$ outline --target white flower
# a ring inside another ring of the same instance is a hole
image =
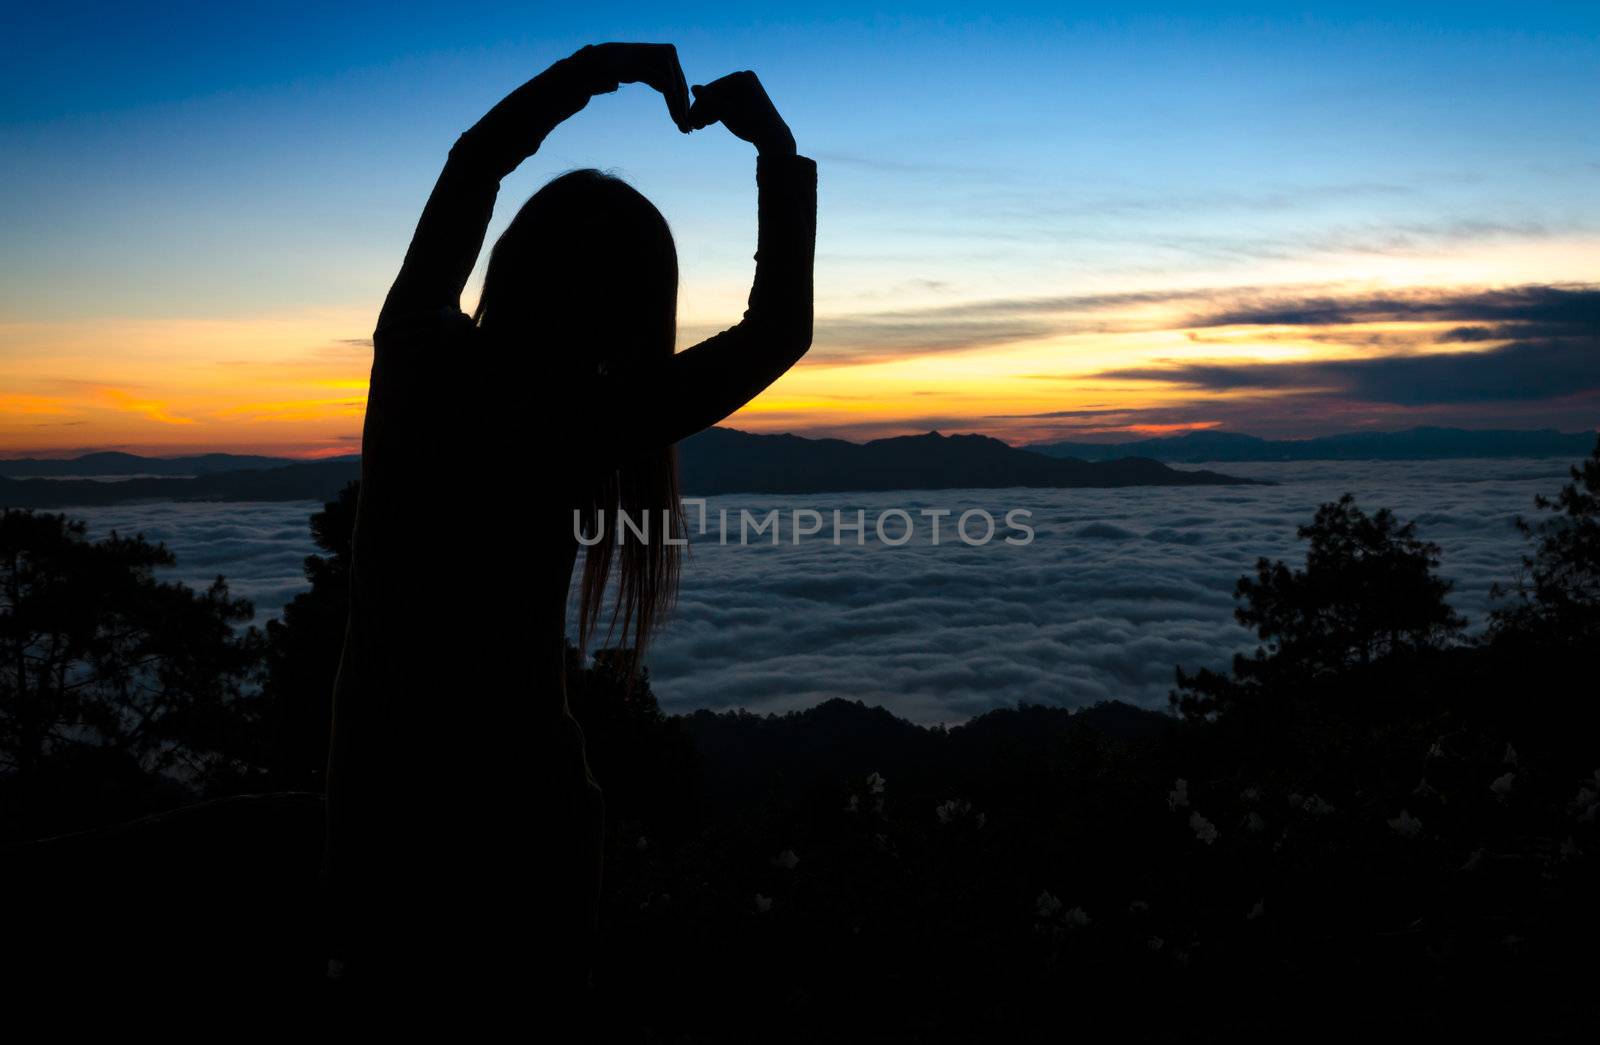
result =
[[[1258,900],[1245,916],[1247,920],[1256,920],[1264,916],[1264,900]]]
[[[1411,816],[1407,810],[1402,809],[1398,816],[1387,821],[1390,827],[1397,833],[1403,837],[1414,837],[1421,833],[1422,822],[1418,819]]]
[[[1188,806],[1189,802],[1187,790],[1187,780],[1180,778],[1175,781],[1174,789],[1169,792],[1168,799],[1169,809],[1174,811]]]
[[[1195,833],[1197,839],[1207,845],[1211,845],[1217,840],[1219,833],[1213,824],[1199,813],[1194,811],[1189,820],[1189,825]]]
[[[1059,928],[1076,929],[1088,926],[1092,920],[1080,906],[1066,909],[1060,900],[1048,891],[1043,891],[1036,900],[1035,908],[1036,916],[1043,921],[1052,923],[1048,930],[1052,932],[1059,931]],[[1041,932],[1047,931],[1045,926],[1037,926],[1037,930]]]
[[[1252,786],[1244,789],[1241,793],[1241,799],[1248,803],[1254,803],[1258,801],[1260,797],[1260,792],[1257,787]]]
[[[1299,809],[1304,803],[1304,798],[1297,792],[1287,795],[1287,800],[1291,808]]]
[[[1305,800],[1303,808],[1306,813],[1313,816],[1326,816],[1334,813],[1334,807],[1315,793]]]
[[[766,913],[770,911],[773,905],[773,899],[764,895],[759,893],[754,896],[754,904],[755,910],[759,913]]]
[[[1582,810],[1594,806],[1600,799],[1600,795],[1595,790],[1586,786],[1580,788],[1574,800],[1574,805],[1577,809]]]
[[[792,849],[785,849],[776,856],[772,861],[772,865],[788,870],[792,870],[797,866],[799,859]]]
[[[1490,785],[1490,790],[1503,799],[1511,792],[1516,773],[1508,772],[1494,780]]]
[[[946,824],[966,816],[972,812],[972,807],[970,802],[963,799],[950,799],[936,807],[936,813],[940,822]]]
[[[641,835],[637,840],[636,845],[636,849],[640,851],[644,851],[648,849],[649,844],[647,838]]]
[[[1161,938],[1157,936],[1150,936],[1147,941],[1147,947],[1152,951],[1159,951],[1164,947],[1165,941]]]
[[[1261,833],[1265,827],[1265,821],[1256,811],[1252,810],[1247,815],[1244,820],[1245,827],[1252,833]]]
[[[1440,742],[1436,740],[1430,747],[1426,754],[1426,758],[1430,759],[1445,758],[1445,753]]]
[[[1518,755],[1512,744],[1508,742],[1506,746],[1503,758],[1503,764],[1512,765],[1517,765],[1518,761]]]
[[[868,776],[866,781],[869,792],[874,795],[881,795],[884,791],[886,781],[878,772],[873,772]]]

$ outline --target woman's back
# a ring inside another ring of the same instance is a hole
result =
[[[421,365],[447,351],[455,374],[469,374],[481,335],[467,316],[402,323],[377,335],[352,573],[352,618],[336,694],[336,745],[330,786],[340,818],[329,862],[349,931],[365,939],[404,938],[404,947],[361,947],[363,954],[405,953],[408,966],[427,961],[416,945],[426,939],[448,967],[464,947],[491,946],[508,924],[535,925],[570,907],[571,879],[539,881],[555,865],[549,852],[589,844],[589,813],[580,738],[566,713],[562,686],[566,603],[576,548],[569,508],[573,478],[559,473],[541,480],[536,468],[519,469],[485,447],[540,444],[524,420],[527,396],[498,404],[484,399],[511,386],[453,388],[454,379]]]
[[[458,141],[433,191],[378,322],[363,448],[363,482],[353,545],[351,611],[337,688],[329,771],[327,873],[337,956],[346,959],[350,978],[408,997],[522,996],[531,984],[573,999],[586,976],[600,880],[602,804],[562,690],[568,595],[576,559],[573,510],[594,514],[627,503],[676,506],[671,444],[727,416],[787,370],[810,346],[816,176],[751,73],[734,74],[701,89],[693,110],[670,46],[611,44],[582,50],[513,92]],[[459,312],[459,298],[480,250],[500,181],[557,123],[621,81],[647,81],[665,93],[681,131],[720,120],[758,147],[759,252],[748,311],[734,328],[674,355],[676,261],[665,222],[639,193],[593,171],[559,178],[528,203],[495,249],[476,321]],[[617,547],[622,602],[636,642],[670,595],[675,561],[657,545]],[[592,549],[578,600],[598,614],[606,572]],[[604,242],[553,243],[541,232],[601,229]],[[575,243],[589,263],[567,272],[551,261],[571,263]],[[551,294],[578,273],[581,293]],[[593,221],[569,222],[572,206],[588,207]]]

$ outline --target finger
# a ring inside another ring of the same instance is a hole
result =
[[[668,96],[669,110],[680,130],[686,133],[691,129],[688,122],[690,102],[686,78],[674,51],[672,65],[674,75],[673,82],[673,92]]]
[[[690,130],[689,121],[690,108],[687,95],[679,92],[675,87],[671,87],[663,92],[668,110],[671,118],[680,131]]]
[[[687,130],[686,124],[689,102],[683,74],[674,45],[666,44],[658,49],[658,63],[653,71],[653,84],[663,95],[671,117],[680,130]]]
[[[720,120],[720,112],[717,95],[706,86],[696,85],[691,90],[696,100],[688,112],[688,124],[693,129],[701,129]]]
[[[712,108],[701,103],[697,103],[689,109],[687,120],[688,127],[692,130],[699,130],[719,121],[720,118]]]

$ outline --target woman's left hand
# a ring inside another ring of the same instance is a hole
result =
[[[736,136],[755,145],[761,155],[794,156],[796,148],[794,137],[754,73],[750,71],[739,71],[702,86],[692,87],[695,101],[688,114],[688,124],[694,130],[719,121]]]

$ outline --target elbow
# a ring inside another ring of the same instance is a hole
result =
[[[797,360],[805,355],[813,343],[813,322],[809,313],[805,318],[803,323],[796,324],[789,334],[786,347],[790,355]]]
[[[485,132],[476,125],[459,135],[447,153],[447,161],[460,166],[469,166],[481,160],[485,150],[484,144]]]
[[[811,346],[813,338],[812,315],[808,312],[782,320],[748,313],[741,327],[749,342],[771,358],[784,360],[786,368],[804,355]]]
[[[808,299],[804,308],[798,310],[789,323],[784,324],[785,329],[780,336],[786,352],[792,359],[797,360],[807,352],[813,343],[814,327],[814,314]]]
[[[774,337],[772,343],[773,351],[782,357],[785,370],[795,365],[808,351],[813,341],[811,324],[807,323],[802,326],[792,327]]]

